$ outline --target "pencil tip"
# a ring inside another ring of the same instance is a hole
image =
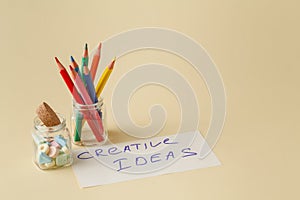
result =
[[[84,55],[82,56],[87,57],[88,57],[88,46],[86,42],[85,46]]]
[[[109,69],[113,69],[116,59],[116,58],[115,56],[109,67]]]
[[[59,69],[62,70],[64,69],[64,67],[58,59],[59,58],[55,57],[55,60]]]
[[[69,70],[70,68],[72,78],[75,79],[76,77],[76,72],[74,68],[70,65],[69,66]]]
[[[102,45],[101,41],[98,45],[98,50],[100,50],[102,46]]]
[[[72,57],[74,56],[70,56],[71,62],[75,62],[74,58]]]

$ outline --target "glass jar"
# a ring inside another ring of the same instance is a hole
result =
[[[72,156],[71,149],[70,135],[68,130],[66,127],[66,121],[62,114],[57,113],[61,123],[58,125],[50,127],[45,126],[38,116],[34,118],[34,130],[32,131],[32,135],[34,147],[34,162],[39,168],[44,170],[47,169],[52,169],[69,166],[72,164],[73,160]]]
[[[79,145],[86,146],[101,145],[105,143],[107,139],[107,132],[105,120],[105,112],[103,100],[104,99],[100,98],[97,103],[91,104],[79,104],[73,100],[73,104],[72,123],[72,140],[74,144]]]

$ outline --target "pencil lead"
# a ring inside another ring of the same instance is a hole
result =
[[[68,66],[75,70],[75,67],[71,65]]]
[[[71,62],[75,62],[74,58],[72,57],[74,56],[70,56]]]
[[[97,52],[100,57],[101,52],[102,44],[101,41],[98,46],[97,51]]]
[[[57,57],[55,57],[56,63],[60,63],[60,62]]]
[[[87,43],[85,44],[84,57],[88,57],[88,47]]]
[[[113,69],[116,59],[116,58],[115,56],[109,67],[109,69]]]

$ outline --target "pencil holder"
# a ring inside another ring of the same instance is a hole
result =
[[[105,110],[104,103],[102,98],[100,98],[97,103],[93,104],[79,104],[73,100],[73,104],[72,123],[72,140],[74,144],[79,145],[86,146],[101,145],[105,143],[107,139],[107,132],[105,120]]]
[[[72,164],[73,160],[71,152],[71,142],[70,134],[66,126],[66,121],[63,115],[57,113],[61,123],[55,126],[48,127],[44,125],[42,121],[37,117],[34,118],[34,130],[32,131],[32,135],[34,147],[34,162],[39,168],[44,170],[47,169],[53,169],[68,166]]]

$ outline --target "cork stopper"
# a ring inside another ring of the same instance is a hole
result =
[[[45,126],[49,127],[59,125],[61,123],[58,117],[54,111],[52,109],[47,103],[44,102],[37,108],[36,112],[41,121],[43,122]]]

